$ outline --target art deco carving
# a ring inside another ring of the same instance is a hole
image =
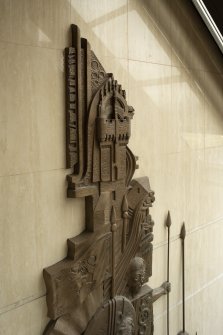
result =
[[[147,283],[152,274],[153,228],[154,223],[149,213],[150,208],[155,199],[147,177],[131,180],[137,167],[136,158],[127,146],[131,132],[131,122],[135,110],[127,104],[125,92],[111,74],[106,73],[86,40],[80,37],[79,29],[72,24],[72,46],[65,50],[67,103],[66,107],[67,119],[67,168],[73,168],[73,173],[67,176],[68,186],[67,194],[68,198],[85,197],[85,231],[78,236],[68,239],[68,251],[67,258],[43,270],[47,291],[48,316],[51,320],[43,334],[51,335],[55,334],[68,335],[132,334],[149,335],[153,334],[153,302],[169,290],[169,284],[165,283],[157,289],[151,289]]]

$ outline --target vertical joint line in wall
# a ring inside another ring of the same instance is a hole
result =
[[[128,77],[128,91],[129,89],[129,0],[127,0],[127,61]]]
[[[70,4],[70,23],[72,23],[71,20],[72,20],[71,9],[72,6],[71,3],[72,0],[69,0]]]

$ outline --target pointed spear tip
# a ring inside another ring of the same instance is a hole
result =
[[[122,211],[124,212],[128,211],[128,203],[126,195],[124,195],[122,205]]]
[[[185,239],[186,235],[185,223],[183,221],[183,223],[180,234],[180,237],[183,241]]]
[[[168,211],[166,223],[166,226],[169,228],[170,227],[172,223],[170,213],[170,211]]]

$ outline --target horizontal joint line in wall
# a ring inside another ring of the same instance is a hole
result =
[[[194,292],[186,297],[185,301],[187,302],[188,301],[197,295],[201,292],[205,290],[207,288],[214,284],[219,280],[223,279],[223,272],[216,277],[211,280],[200,288],[198,289]],[[166,309],[164,312],[159,314],[154,318],[154,322],[158,321],[160,318],[164,317],[167,313]],[[175,304],[171,307],[170,308],[170,312],[177,308],[182,304],[182,300],[181,300]]]
[[[214,224],[216,224],[223,220],[223,216],[220,216],[220,217],[205,224],[200,225],[197,227],[189,231],[186,232],[187,236],[197,232],[201,230],[205,229]],[[167,240],[166,240],[159,243],[155,244],[153,250],[158,249],[168,244]],[[176,241],[176,240],[180,239],[180,234],[174,236],[172,236],[170,240],[171,243]]]
[[[42,298],[46,296],[46,294],[42,294],[44,295],[36,296],[32,296],[22,299],[4,307],[0,308],[0,317],[3,314],[7,313],[11,311],[21,307],[34,301]]]

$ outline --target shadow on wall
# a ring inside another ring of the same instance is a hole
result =
[[[172,48],[172,65],[181,66],[187,68],[194,78],[195,83],[199,86],[202,91],[218,112],[223,112],[222,110],[223,76],[223,56],[212,37],[192,3],[192,2],[184,0],[180,1],[174,0],[166,1],[162,1],[162,11],[158,17],[151,4],[151,2],[148,2],[147,7],[153,13],[153,17],[166,37],[170,41]],[[198,75],[193,70],[209,72],[207,77]],[[172,21],[169,27],[165,24],[167,16]],[[221,74],[221,76],[216,76],[216,74]]]

